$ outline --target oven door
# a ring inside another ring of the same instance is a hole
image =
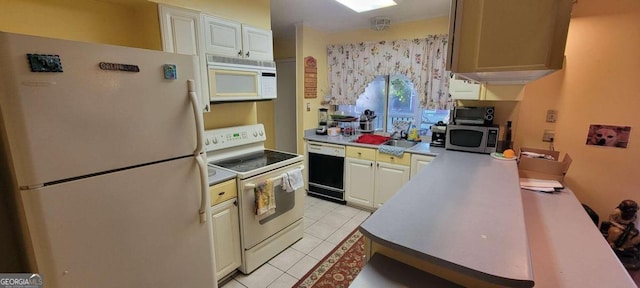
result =
[[[243,240],[243,247],[245,250],[250,249],[259,243],[297,221],[304,217],[304,205],[305,191],[303,187],[292,192],[287,192],[283,190],[281,184],[283,174],[288,171],[300,168],[302,173],[305,165],[299,164],[294,164],[252,177],[240,180],[238,185],[240,208],[240,217]],[[254,187],[270,178],[273,182],[276,205],[275,213],[260,219],[255,214],[255,196]]]

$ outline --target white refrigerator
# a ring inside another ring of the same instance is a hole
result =
[[[0,112],[4,166],[11,170],[6,180],[14,193],[23,242],[22,253],[29,261],[28,272],[40,273],[46,287],[216,287],[211,224],[208,220],[209,202],[206,168],[202,152],[203,119],[194,81],[198,65],[196,57],[140,49],[36,37],[0,32],[0,66],[3,72],[0,78]]]

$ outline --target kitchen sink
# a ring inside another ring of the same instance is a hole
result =
[[[409,148],[414,146],[418,143],[416,142],[407,140],[399,139],[391,139],[393,140],[388,140],[387,142],[383,143],[383,145],[396,146],[398,147]]]

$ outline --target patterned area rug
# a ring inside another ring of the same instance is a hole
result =
[[[364,236],[356,229],[348,236],[303,277],[292,287],[299,288],[344,288],[348,287],[362,269],[365,255],[364,250]]]

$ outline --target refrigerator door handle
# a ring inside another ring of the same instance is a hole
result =
[[[200,217],[200,223],[206,223],[208,217],[206,213],[207,211],[207,207],[209,202],[207,198],[208,193],[207,172],[207,168],[203,160],[201,155],[193,156],[197,162],[200,174],[201,189],[201,203],[199,211]]]
[[[203,119],[200,113],[200,110],[198,106],[198,97],[196,93],[195,84],[194,80],[187,80],[188,86],[188,93],[191,100],[195,119],[196,127],[196,131],[197,143],[196,148],[193,154],[195,156],[201,153],[203,148],[202,146],[203,140],[203,134],[202,136],[204,130]]]
[[[195,91],[195,84],[194,80],[187,80],[188,88],[188,93],[191,100],[195,119],[196,129],[196,136],[197,140],[196,148],[193,154],[197,162],[200,175],[201,189],[201,203],[199,211],[201,223],[207,223],[207,211],[208,201],[207,197],[208,193],[207,172],[207,168],[200,154],[203,149],[203,133],[204,129],[203,124],[203,119],[200,114],[200,110],[198,106],[198,97]]]

